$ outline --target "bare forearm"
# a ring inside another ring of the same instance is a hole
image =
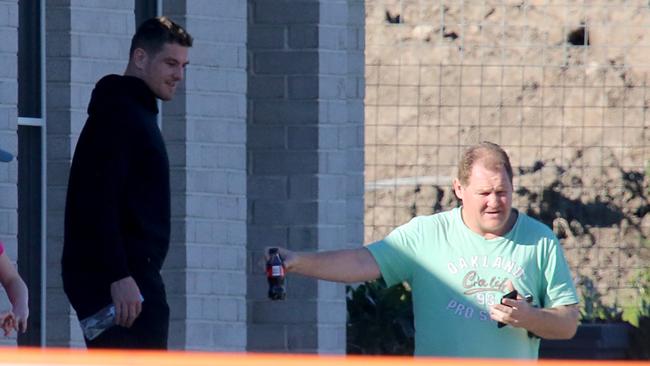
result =
[[[5,289],[11,303],[14,308],[22,308],[27,309],[28,305],[28,291],[26,286],[23,280],[19,277],[15,277],[5,285]]]
[[[536,321],[527,329],[544,339],[569,339],[574,336],[577,328],[579,313],[577,305],[570,305],[553,308],[543,309],[537,309]]]
[[[308,253],[293,253],[294,257],[287,264],[287,271],[324,280],[344,283],[363,282],[379,278],[380,272],[376,262],[370,253],[366,248],[357,248],[359,249],[341,250],[324,252]]]

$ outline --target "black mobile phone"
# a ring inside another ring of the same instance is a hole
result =
[[[516,299],[518,294],[517,290],[514,290],[502,296],[500,303],[503,304],[503,299],[506,298],[512,299]],[[506,326],[506,324],[501,322],[498,322],[497,324],[498,328],[502,328],[502,327]]]

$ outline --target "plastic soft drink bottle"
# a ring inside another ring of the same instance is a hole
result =
[[[80,321],[81,328],[86,338],[93,340],[105,331],[115,325],[116,308],[112,302],[94,314],[81,320]],[[144,301],[141,295],[141,300]]]
[[[271,300],[283,300],[286,295],[285,286],[284,288],[285,271],[282,259],[277,248],[270,248],[268,254],[270,255],[266,265],[267,278],[269,286],[268,295]]]
[[[115,325],[115,306],[111,303],[100,310],[96,313],[80,321],[81,328],[86,338],[90,340],[93,340],[105,331]]]

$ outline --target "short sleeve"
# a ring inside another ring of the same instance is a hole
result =
[[[577,304],[579,301],[570,270],[563,253],[562,248],[556,238],[551,244],[549,249],[545,269],[544,267],[545,290],[544,307],[555,307],[563,305]]]
[[[382,240],[373,243],[367,246],[379,266],[382,275],[388,287],[404,281],[410,282],[413,276],[413,270],[416,266],[413,265],[416,260],[416,255],[417,249],[421,236],[420,224],[418,218],[414,218],[410,222],[399,227],[394,230]]]

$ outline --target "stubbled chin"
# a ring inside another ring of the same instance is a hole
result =
[[[167,101],[168,101],[172,99],[170,95],[168,94],[159,94],[161,95],[157,95],[157,96],[160,100]]]
[[[168,88],[164,90],[166,91],[165,92],[162,96],[161,99],[167,101],[172,99],[175,93],[175,89],[173,89]]]

